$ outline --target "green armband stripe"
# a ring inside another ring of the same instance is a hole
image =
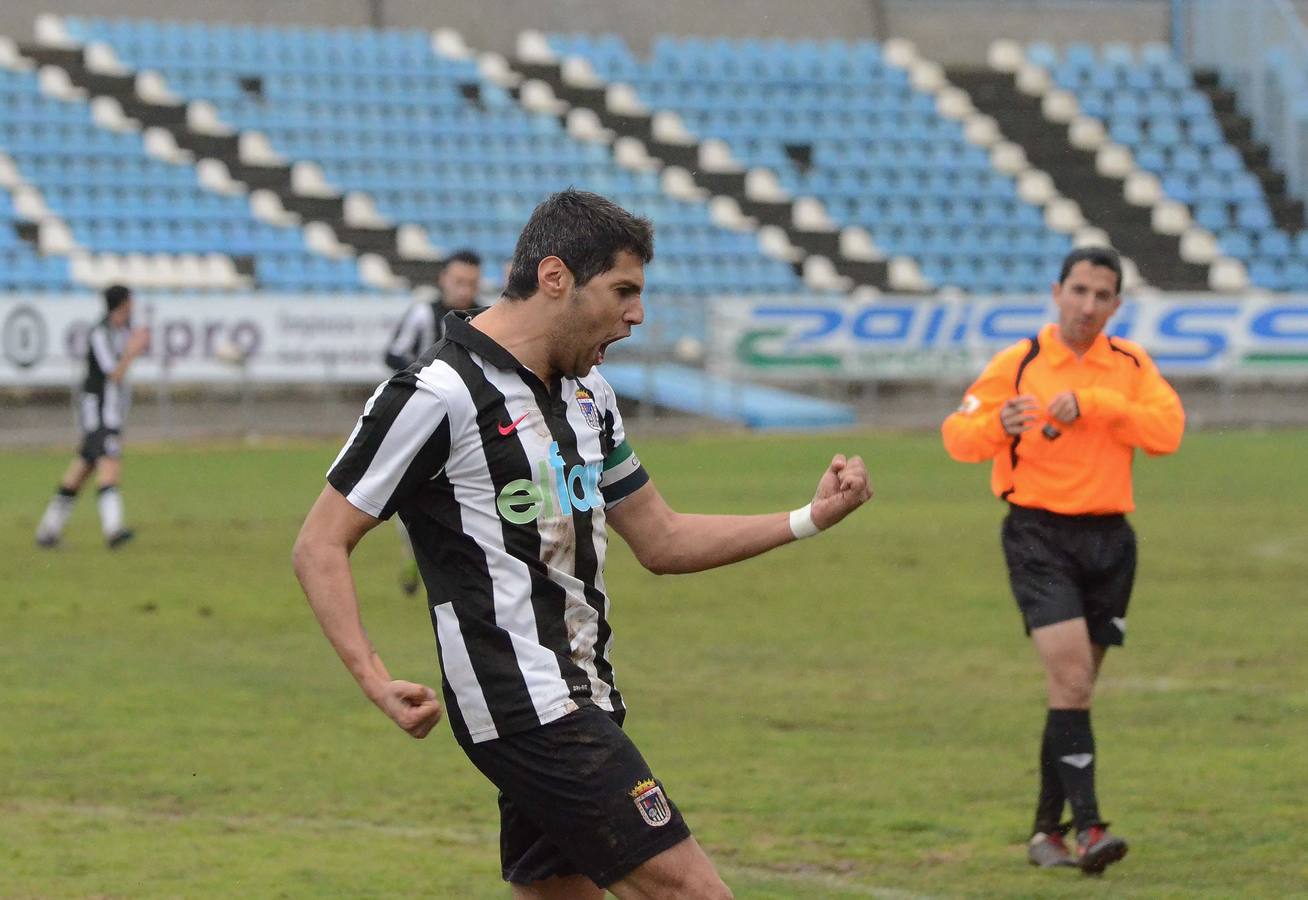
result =
[[[634,454],[634,450],[626,440],[616,447],[603,461],[603,469],[605,472],[616,467],[625,461]]]
[[[614,450],[604,462],[604,470],[601,477],[600,486],[606,506],[610,506],[616,502],[628,496],[649,481],[648,473],[643,469],[638,458],[626,441]]]

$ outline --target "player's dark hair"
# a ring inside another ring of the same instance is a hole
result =
[[[1122,286],[1123,272],[1120,255],[1116,250],[1110,247],[1096,246],[1088,246],[1074,249],[1063,260],[1058,280],[1059,284],[1063,284],[1068,277],[1072,268],[1079,262],[1088,262],[1093,266],[1107,268],[1116,274],[1116,284],[1115,293],[1120,295]]]
[[[443,264],[447,266],[452,263],[461,263],[477,267],[482,266],[482,259],[480,255],[471,249],[464,248],[451,253],[445,260]]]
[[[538,287],[537,271],[540,261],[553,255],[562,260],[574,276],[578,287],[615,267],[618,252],[629,251],[648,264],[653,258],[653,226],[648,219],[634,215],[605,198],[595,194],[570,188],[552,195],[536,207],[517,241],[503,296],[509,299],[524,299],[534,294]]]
[[[129,289],[122,285],[115,284],[108,287],[104,290],[104,295],[107,311],[112,312],[126,302],[131,299],[131,294]]]

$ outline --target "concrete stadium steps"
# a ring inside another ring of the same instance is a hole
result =
[[[1253,138],[1253,127],[1250,119],[1238,111],[1235,93],[1221,86],[1218,73],[1211,71],[1195,71],[1195,86],[1207,95],[1226,140],[1239,151],[1248,169],[1261,183],[1276,226],[1292,235],[1305,228],[1305,202],[1288,195],[1285,174],[1276,169],[1271,162],[1269,146]]]
[[[1123,197],[1121,182],[1098,173],[1095,152],[1076,148],[1068,140],[1066,126],[1046,120],[1039,99],[1020,91],[1012,74],[985,69],[949,68],[945,73],[952,84],[967,92],[976,108],[995,119],[1006,138],[1022,147],[1031,163],[1049,174],[1059,192],[1077,202],[1089,223],[1105,231],[1114,245],[1135,261],[1142,278],[1158,288],[1168,290],[1208,290],[1209,284],[1208,270],[1204,266],[1188,263],[1181,258],[1179,238],[1155,232],[1149,209],[1128,204]]]
[[[621,396],[687,413],[743,425],[752,429],[801,430],[847,427],[856,424],[857,416],[852,406],[789,391],[731,380],[688,367],[668,363],[652,364],[609,362],[602,366],[602,374]]]

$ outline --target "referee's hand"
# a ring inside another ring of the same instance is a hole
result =
[[[1001,406],[999,414],[1002,427],[1006,434],[1013,436],[1023,433],[1033,427],[1037,418],[1034,411],[1038,408],[1039,404],[1036,398],[1031,395],[1023,394],[1009,399]]]
[[[385,685],[381,694],[374,702],[401,728],[416,739],[424,739],[440,720],[443,710],[434,690],[428,686],[401,680],[392,680]]]
[[[1050,402],[1048,410],[1050,417],[1064,424],[1070,424],[1080,417],[1079,405],[1074,392],[1070,391],[1065,391],[1054,397]]]

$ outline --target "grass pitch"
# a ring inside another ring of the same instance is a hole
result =
[[[832,450],[863,453],[873,473],[877,499],[836,531],[723,571],[660,579],[643,572],[616,538],[609,560],[618,678],[633,708],[627,726],[740,898],[1295,896],[1308,884],[1301,837],[1308,831],[1308,653],[1308,515],[1302,456],[1308,433],[1190,435],[1178,455],[1136,466],[1141,563],[1126,650],[1110,653],[1095,708],[1103,811],[1132,843],[1131,856],[1101,879],[1029,869],[1022,852],[1035,792],[1036,743],[1043,721],[1042,679],[1008,592],[997,537],[1002,507],[988,496],[986,467],[950,463],[932,434],[635,439],[644,461],[673,505],[689,511],[769,511],[803,504]],[[365,701],[320,634],[289,570],[289,545],[337,447],[317,444],[267,447],[129,448],[124,498],[139,539],[117,555],[102,549],[90,494],[83,496],[63,549],[50,553],[33,548],[30,533],[66,460],[65,451],[0,455],[0,879],[0,897],[500,897],[493,792],[441,727],[423,743],[410,740]],[[435,683],[434,639],[422,602],[398,593],[396,536],[386,527],[369,536],[354,557],[366,624],[395,675]]]

